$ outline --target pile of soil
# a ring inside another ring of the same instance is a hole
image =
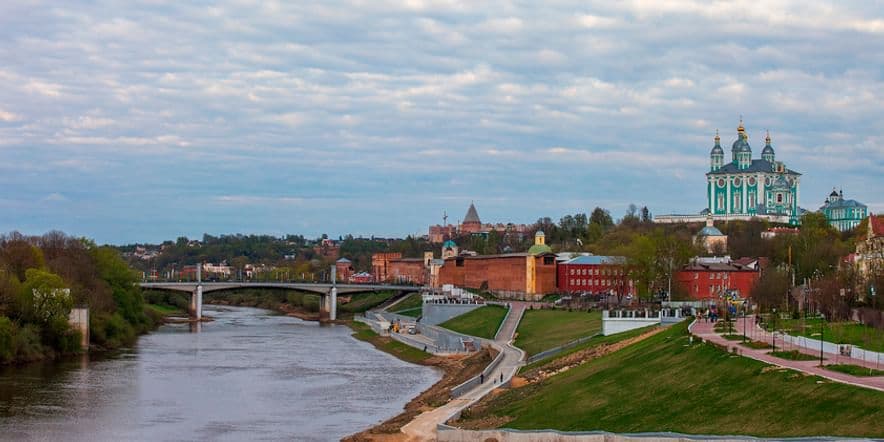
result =
[[[401,428],[421,413],[431,410],[447,403],[450,399],[450,390],[454,387],[479,374],[493,359],[497,353],[494,349],[487,347],[478,352],[468,356],[434,356],[426,359],[420,364],[436,367],[443,371],[442,379],[406,404],[402,413],[371,428],[343,439],[348,442],[377,441],[397,441],[406,440],[405,434],[401,433]]]

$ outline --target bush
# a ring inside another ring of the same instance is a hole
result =
[[[92,333],[92,341],[101,346],[107,348],[116,348],[126,344],[132,343],[136,337],[136,331],[132,325],[127,322],[118,312],[112,315],[104,314],[99,314],[93,315],[90,322],[90,326]]]
[[[15,329],[13,322],[6,317],[0,315],[0,363],[5,363],[11,361],[15,353],[14,345]]]
[[[71,329],[70,325],[65,318],[58,317],[53,319],[43,327],[42,334],[42,340],[44,344],[52,348],[61,354],[76,353],[80,351],[80,341],[81,335],[79,331]]]
[[[13,346],[15,355],[14,359],[19,362],[24,362],[40,360],[45,357],[46,350],[42,344],[40,338],[39,327],[33,324],[29,324],[18,328],[14,336]]]

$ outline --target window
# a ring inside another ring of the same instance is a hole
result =
[[[696,281],[699,277],[699,274],[700,273],[696,272],[694,274],[694,278]]]
[[[543,259],[543,264],[546,265],[554,265],[555,263],[555,257],[553,256],[545,256]]]
[[[456,258],[455,265],[457,267],[462,267],[464,266],[464,262],[463,258],[458,258],[457,260]]]
[[[575,275],[575,269],[571,268],[573,269],[570,269],[570,275],[573,275],[571,276]]]
[[[781,193],[777,193],[776,200],[777,198],[777,203],[782,203],[783,201],[783,194]]]

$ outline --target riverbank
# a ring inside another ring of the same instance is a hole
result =
[[[354,331],[353,337],[371,344],[379,350],[411,363],[433,367],[443,372],[442,379],[406,404],[403,411],[399,414],[370,428],[342,439],[349,442],[406,440],[406,436],[401,432],[401,428],[423,412],[437,408],[450,400],[450,389],[477,375],[492,361],[496,354],[492,349],[486,348],[479,352],[468,356],[443,357],[430,354],[406,345],[387,337],[382,337],[375,333],[366,325],[358,322],[349,321],[345,323]]]

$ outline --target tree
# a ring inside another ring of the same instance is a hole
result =
[[[790,286],[790,280],[788,272],[782,268],[771,268],[764,272],[751,291],[751,295],[754,301],[764,310],[769,311],[775,307],[782,307],[787,299],[788,293]]]
[[[606,230],[611,227],[613,227],[614,223],[608,211],[597,206],[592,212],[590,216],[590,224],[600,226],[602,230]]]
[[[644,223],[651,223],[652,221],[652,216],[647,206],[643,206],[641,210],[641,222]]]
[[[31,268],[26,271],[26,278],[21,288],[20,295],[21,309],[27,321],[47,324],[58,318],[66,318],[73,306],[73,301],[69,291],[61,277],[45,270]]]

